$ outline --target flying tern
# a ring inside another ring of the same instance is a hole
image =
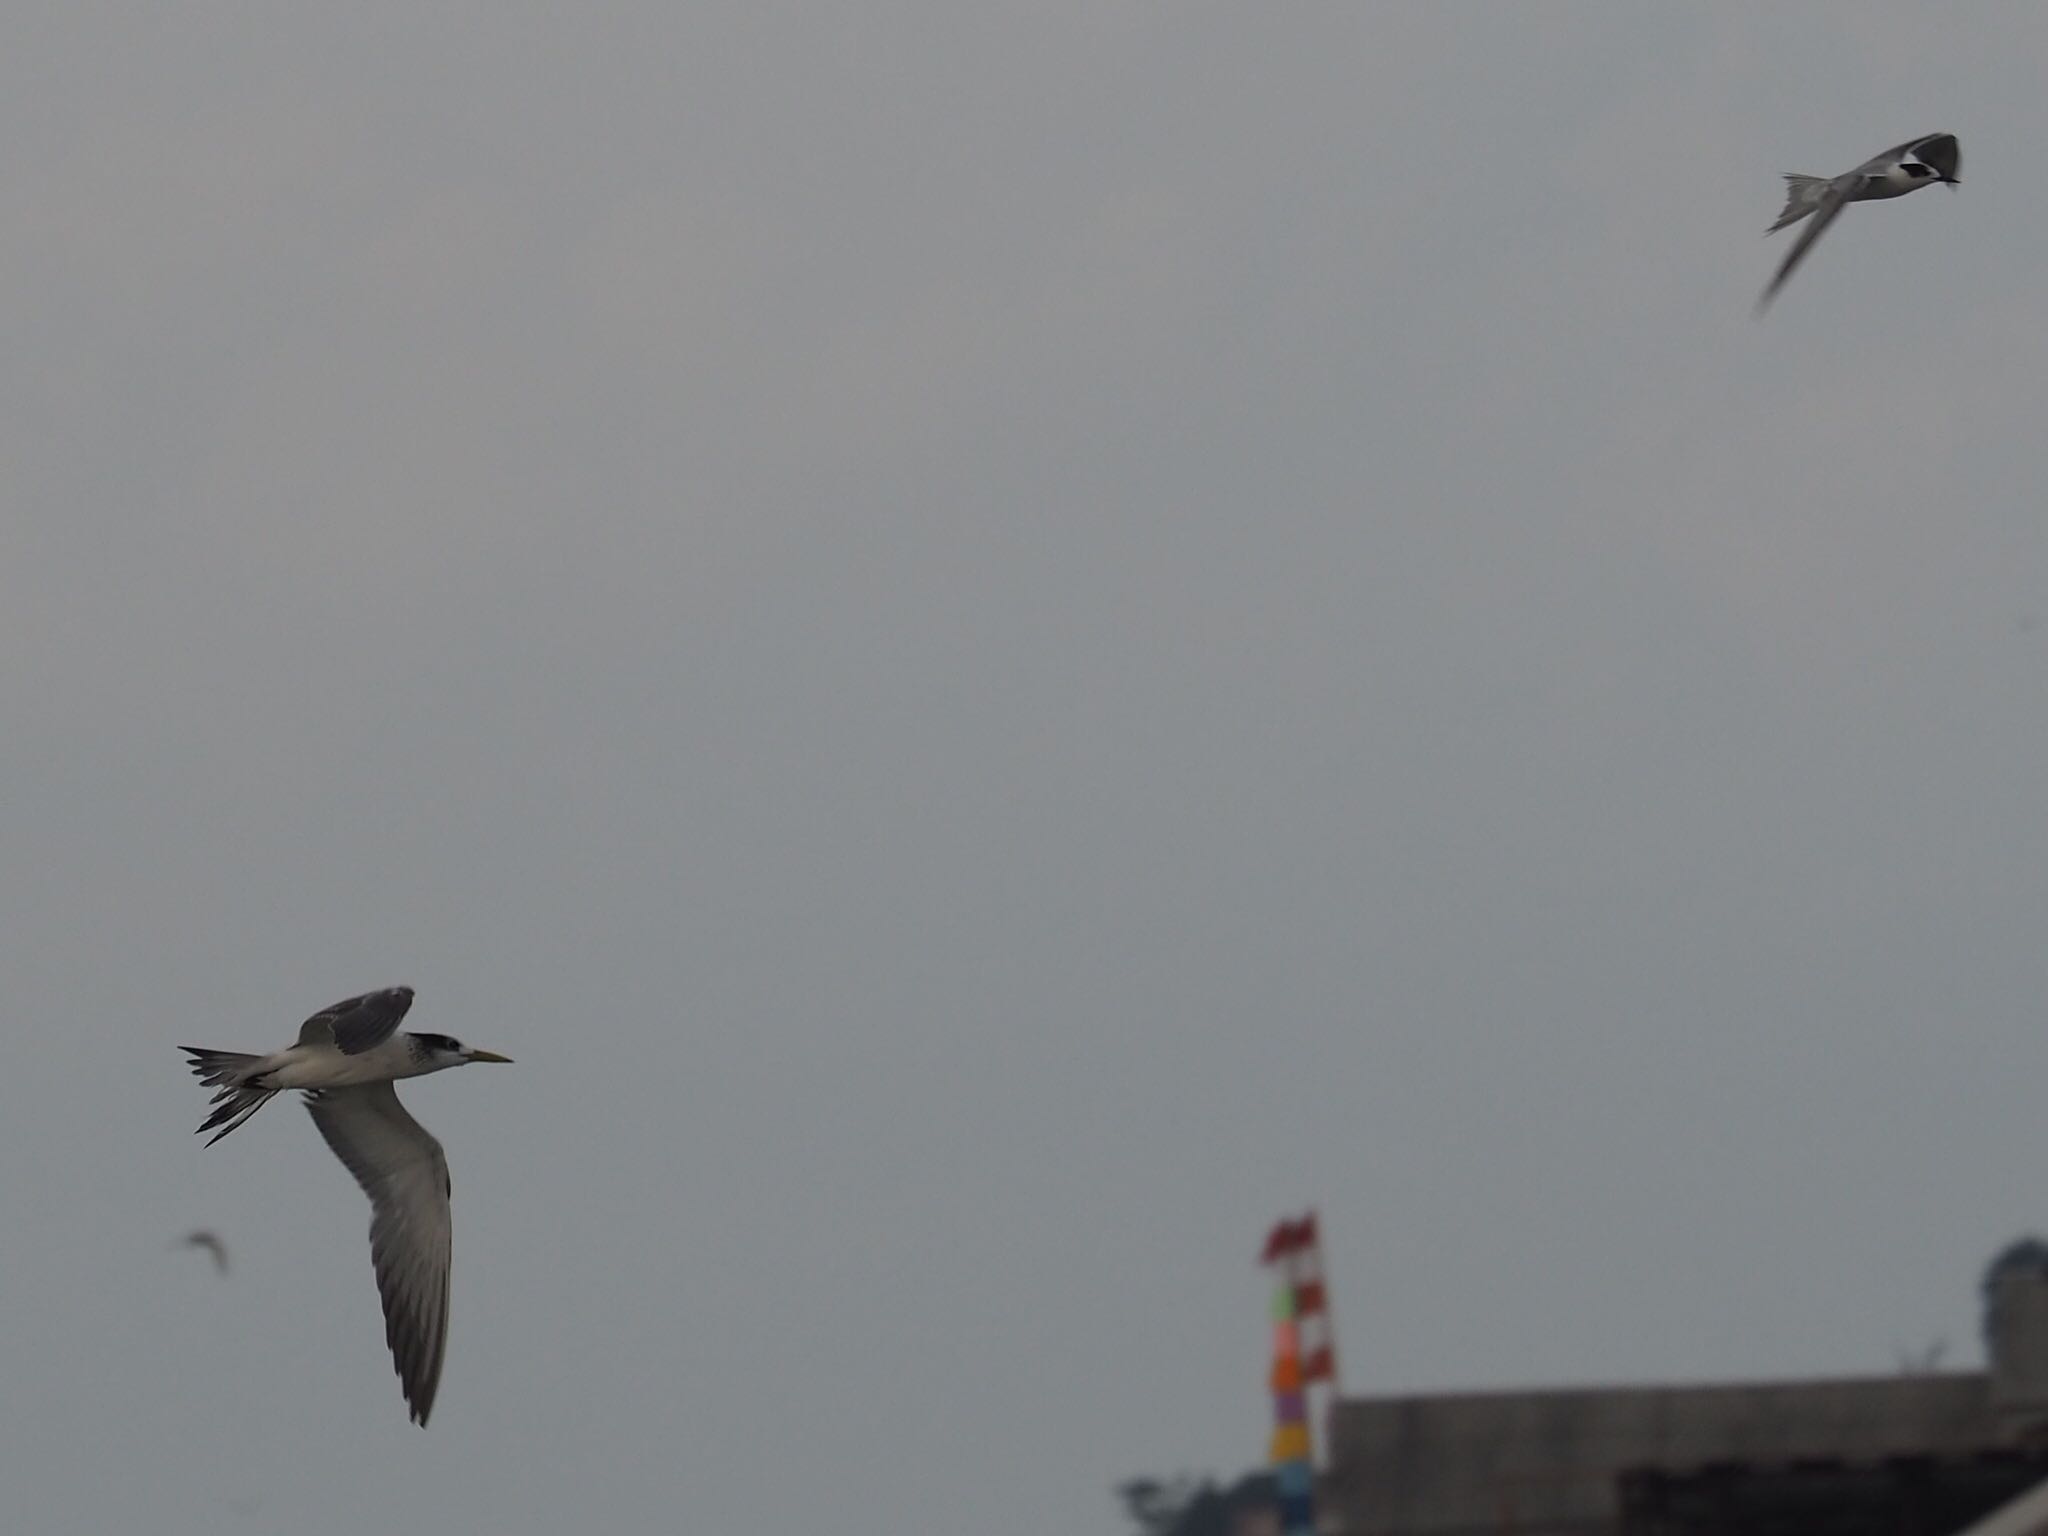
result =
[[[209,1146],[239,1127],[281,1090],[302,1090],[316,1127],[372,1201],[371,1251],[387,1327],[387,1339],[413,1420],[424,1426],[433,1405],[446,1348],[451,1238],[448,1170],[441,1146],[398,1102],[393,1082],[473,1062],[508,1062],[511,1058],[466,1046],[447,1036],[396,1032],[415,997],[411,987],[396,987],[345,1000],[315,1014],[303,1024],[296,1044],[267,1055],[183,1047],[200,1082],[218,1090],[200,1133],[218,1128]]]
[[[226,1246],[218,1234],[210,1230],[200,1229],[189,1232],[180,1240],[178,1246],[203,1249],[210,1254],[217,1272],[223,1274],[227,1273],[230,1266]]]
[[[1956,138],[1949,134],[1932,134],[1901,144],[1869,160],[1853,170],[1831,179],[1788,173],[1787,202],[1769,234],[1810,216],[1813,220],[1796,241],[1756,306],[1761,314],[1813,245],[1849,202],[1897,197],[1937,182],[1959,187],[1960,152]]]

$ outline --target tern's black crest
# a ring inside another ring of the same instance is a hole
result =
[[[1900,152],[1911,154],[1913,158],[1932,169],[1941,180],[1954,182],[1959,180],[1960,158],[1959,144],[1955,136],[1950,134],[1933,134],[1900,147]]]

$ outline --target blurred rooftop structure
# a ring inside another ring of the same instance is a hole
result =
[[[1953,1536],[2048,1478],[2048,1245],[2030,1240],[2010,1246],[1987,1270],[1983,1288],[1987,1367],[1981,1370],[1701,1385],[1620,1386],[1338,1398],[1327,1412],[1327,1462],[1319,1493],[1320,1524],[1334,1536]],[[2048,1536],[2048,1507],[2039,1521],[1997,1536]]]

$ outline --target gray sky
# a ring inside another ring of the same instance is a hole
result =
[[[0,966],[16,1052],[0,1085],[7,1303],[0,1418],[9,1512],[29,1530],[826,1530],[1111,1531],[1120,1476],[1253,1465],[1264,1450],[1264,1228],[1304,1201],[1323,1208],[1346,1375],[1359,1390],[1880,1370],[1935,1337],[1976,1358],[1975,1277],[2000,1242],[2048,1223],[2039,1149],[2048,900],[2048,539],[2042,513],[2048,17],[2035,8],[1031,4],[431,6],[63,6],[20,17],[0,63],[0,381]],[[208,1151],[177,1044],[268,1048],[333,999],[399,981],[420,989],[414,1021],[519,1059],[414,1085],[406,1100],[450,1148],[457,1223],[452,1348],[432,1429],[410,1426],[382,1342],[359,1193],[289,1103]],[[1830,173],[1929,130],[1962,137],[1965,189],[1849,211],[1759,324],[1783,170]],[[235,1248],[230,1277],[170,1242],[204,1223]]]

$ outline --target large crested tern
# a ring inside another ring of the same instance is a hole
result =
[[[446,1348],[451,1238],[448,1171],[441,1145],[399,1105],[392,1082],[473,1062],[509,1062],[506,1056],[466,1047],[448,1036],[395,1032],[415,998],[411,987],[397,987],[350,998],[307,1019],[295,1044],[269,1056],[183,1047],[200,1082],[219,1090],[200,1133],[219,1127],[209,1146],[243,1124],[279,1091],[302,1090],[317,1128],[372,1202],[371,1249],[393,1359],[414,1421],[424,1426],[434,1401]]]
[[[1850,202],[1898,197],[1924,186],[1938,182],[1957,187],[1960,155],[1957,139],[1951,134],[1932,134],[1901,144],[1832,179],[1793,174],[1786,175],[1788,201],[1769,234],[1811,215],[1813,221],[1797,240],[1757,304],[1759,314],[1789,278],[1813,244]]]

